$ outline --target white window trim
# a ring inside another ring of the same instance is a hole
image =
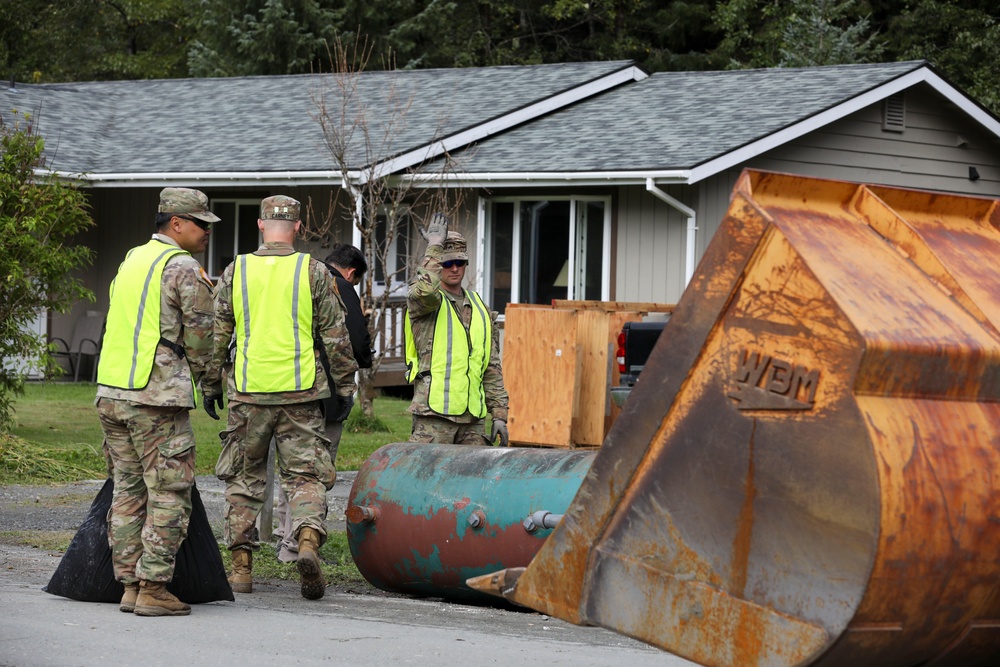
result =
[[[476,278],[477,291],[484,295],[491,295],[493,287],[492,272],[487,273],[485,268],[491,259],[492,248],[490,239],[492,235],[491,203],[513,203],[511,275],[511,303],[520,303],[520,288],[521,256],[518,250],[521,245],[521,201],[569,201],[569,275],[574,277],[568,286],[567,300],[575,300],[577,280],[576,272],[577,258],[578,221],[577,217],[578,203],[595,201],[604,203],[604,211],[601,268],[601,300],[610,301],[611,223],[612,195],[591,196],[581,195],[569,195],[553,196],[541,194],[528,196],[479,197],[480,205],[477,218],[477,233],[480,239],[481,259]],[[505,319],[502,313],[499,319]]]
[[[409,269],[416,267],[413,263],[420,260],[412,257],[412,247],[407,255],[408,268],[404,268],[403,280],[393,279],[388,288],[391,295],[405,295],[408,281]],[[370,267],[373,273],[372,290],[374,298],[380,296],[387,290],[386,281],[374,279],[374,267]],[[400,220],[404,217],[408,219],[408,226],[412,227],[414,223],[411,213],[411,206],[401,203],[400,207],[403,212]],[[398,233],[393,238],[392,246],[386,254],[387,257],[397,257],[400,237]],[[378,214],[387,218],[386,211],[387,207],[381,206]],[[410,233],[415,230],[409,229]]]

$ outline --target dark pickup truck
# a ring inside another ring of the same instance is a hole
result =
[[[645,321],[634,321],[626,322],[618,336],[616,356],[620,375],[619,386],[611,388],[612,400],[620,408],[624,403],[636,381],[667,322],[666,318]]]

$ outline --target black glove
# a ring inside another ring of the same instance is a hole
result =
[[[223,395],[219,394],[214,395],[208,395],[204,396],[203,400],[205,412],[214,420],[219,420],[220,418],[216,410],[216,403],[219,410],[224,407],[223,402]]]
[[[352,410],[354,403],[354,399],[353,395],[339,396],[338,394],[337,399],[337,408],[330,420],[336,422],[343,422],[347,420]]]
[[[498,435],[500,439],[499,446],[504,447],[509,447],[509,438],[507,426],[505,420],[493,419],[492,424],[492,428],[490,440],[491,444],[496,441]]]

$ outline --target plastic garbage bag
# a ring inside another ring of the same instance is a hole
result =
[[[42,590],[51,594],[81,601],[98,602],[119,602],[124,592],[123,586],[114,576],[109,543],[107,515],[111,505],[113,492],[113,480],[109,478],[95,498],[85,519],[81,525],[47,585]],[[234,597],[225,572],[218,545],[212,531],[196,485],[192,490],[192,511],[187,536],[178,551],[173,579],[166,587],[183,602],[194,604],[224,600],[233,601]]]

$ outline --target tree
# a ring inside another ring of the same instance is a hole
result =
[[[918,0],[887,16],[888,57],[899,60],[927,59],[953,82],[996,113],[1000,113],[1000,82],[996,76],[1000,66],[1000,25],[997,21],[995,3],[971,0],[960,1]]]
[[[93,224],[88,212],[85,197],[79,190],[44,172],[44,140],[36,134],[30,115],[19,116],[15,113],[12,117],[0,117],[0,239],[0,321],[0,356],[4,361],[23,360],[27,369],[38,369],[52,375],[61,371],[50,355],[46,341],[28,331],[27,327],[42,311],[67,312],[79,300],[94,300],[94,295],[70,274],[92,261],[91,251],[86,247],[70,245],[72,238]],[[0,368],[0,432],[8,432],[13,425],[13,399],[24,392],[25,370],[5,363]]]
[[[780,67],[800,67],[871,62],[876,62],[881,56],[885,46],[873,31],[870,16],[856,16],[853,0],[800,0],[794,4],[797,10],[787,20],[782,35]]]
[[[718,49],[718,55],[728,60],[730,68],[813,66],[867,62],[876,62],[881,55],[883,46],[877,36],[877,30],[869,17],[870,11],[864,4],[855,0],[793,0],[789,2],[774,0],[728,0],[717,5],[715,17],[724,34]]]
[[[329,58],[329,46],[337,35],[342,11],[333,9],[334,3],[328,0],[200,0],[200,19],[197,26],[198,37],[191,45],[188,62],[191,75],[201,77],[300,74],[317,70]]]
[[[193,0],[5,0],[0,6],[0,61],[6,66],[2,74],[27,82],[54,82],[178,77],[187,75],[186,58],[188,28],[185,17]]]
[[[414,95],[402,87],[395,77],[391,53],[381,64],[388,73],[379,77],[375,92],[365,87],[372,51],[367,42],[358,40],[348,49],[337,39],[333,46],[332,73],[323,79],[331,84],[314,91],[315,119],[320,123],[329,152],[340,175],[343,186],[320,214],[309,201],[304,229],[307,239],[328,241],[344,219],[361,234],[361,249],[370,268],[365,274],[361,295],[362,306],[368,317],[368,328],[373,341],[390,311],[390,300],[400,292],[401,279],[413,266],[413,231],[435,212],[445,212],[454,220],[463,203],[464,191],[460,188],[442,187],[447,176],[455,167],[447,154],[436,168],[423,164],[408,169],[402,174],[384,171],[384,162],[395,155],[395,140],[406,133]],[[385,354],[387,341],[383,341],[383,347],[373,358],[372,367],[359,372],[359,402],[366,419],[374,419],[375,378]],[[381,272],[385,288],[380,291],[375,289],[376,272]],[[398,326],[388,326],[400,343],[403,333]],[[397,262],[397,257],[410,258],[405,266]]]

